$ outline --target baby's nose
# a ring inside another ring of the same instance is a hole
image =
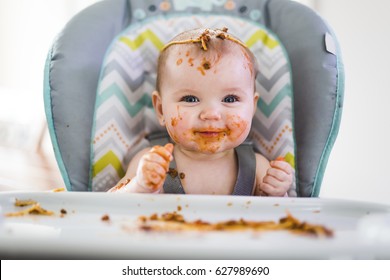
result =
[[[200,119],[203,120],[220,120],[221,118],[221,114],[219,110],[215,107],[210,106],[203,109],[200,114]]]

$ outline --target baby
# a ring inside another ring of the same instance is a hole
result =
[[[165,127],[174,144],[169,143],[164,146],[156,146],[142,150],[132,159],[125,175],[109,192],[166,193],[177,193],[196,194],[286,196],[294,178],[291,166],[283,160],[268,161],[263,155],[254,152],[251,146],[242,144],[249,134],[253,117],[255,113],[259,96],[255,88],[255,79],[257,71],[256,59],[249,49],[239,40],[228,33],[226,29],[196,29],[181,33],[171,40],[162,50],[158,62],[158,72],[156,90],[151,97],[159,123]]]

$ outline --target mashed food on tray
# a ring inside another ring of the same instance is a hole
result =
[[[14,205],[18,207],[20,207],[31,206],[31,207],[20,210],[21,211],[11,212],[5,213],[5,216],[8,217],[22,216],[31,214],[40,215],[53,215],[54,213],[55,212],[51,211],[45,209],[41,207],[39,203],[35,201],[30,199],[26,200],[22,200],[16,199]]]
[[[182,215],[175,211],[162,214],[163,215],[154,214],[150,216],[139,216],[140,225],[140,229],[146,231],[165,231],[186,230],[209,231],[243,231],[247,230],[260,231],[276,231],[283,230],[298,234],[316,237],[333,237],[333,231],[321,225],[311,224],[306,222],[302,222],[288,213],[286,217],[281,218],[278,222],[272,221],[252,221],[243,219],[235,220],[231,220],[220,222],[212,223],[201,220],[190,221],[186,221]]]

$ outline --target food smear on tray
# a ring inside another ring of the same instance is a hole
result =
[[[173,212],[168,212],[160,215],[156,214],[153,214],[149,216],[140,216],[139,219],[140,224],[139,228],[144,231],[227,231],[246,231],[250,230],[255,231],[287,231],[296,234],[315,237],[324,237],[329,238],[334,236],[333,230],[332,230],[322,225],[314,224],[299,220],[289,213],[277,222],[273,221],[252,221],[243,219],[222,221],[213,223],[201,220],[189,221],[185,220],[183,216],[175,211]]]
[[[15,201],[14,205],[19,207],[23,207],[25,206],[37,204],[38,203],[34,200],[30,199],[23,200],[15,199]]]
[[[5,213],[5,216],[8,217],[22,216],[31,214],[38,215],[45,215],[49,216],[54,214],[54,212],[52,211],[47,210],[41,207],[39,203],[35,203],[37,204],[34,204],[30,207],[29,208],[14,212],[11,212]]]
[[[54,215],[54,212],[42,208],[40,204],[34,200],[30,199],[24,200],[20,200],[16,198],[14,204],[14,206],[19,207],[25,207],[22,210],[14,212],[10,212],[3,214],[7,217],[14,217],[28,215],[44,215],[49,216]],[[30,206],[29,208],[25,208],[26,206]]]

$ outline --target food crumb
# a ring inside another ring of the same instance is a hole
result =
[[[211,66],[210,62],[206,61],[205,61],[202,66],[203,66],[203,69],[208,70],[212,67]]]
[[[67,190],[63,187],[58,187],[60,188],[55,188],[50,191],[52,192],[64,192]]]
[[[172,178],[176,178],[178,176],[178,172],[177,170],[173,168],[169,168],[169,171],[167,172]]]
[[[67,211],[65,209],[61,209],[60,212],[62,214],[67,214]]]
[[[182,209],[182,208],[179,204],[177,207],[177,211],[181,211]]]
[[[142,225],[140,228],[141,230],[146,231],[152,231],[153,229],[153,227],[146,225]]]
[[[37,204],[37,202],[31,199],[23,200],[15,199],[15,201],[14,205],[19,207],[23,207],[25,206]]]
[[[150,216],[150,220],[157,220],[158,218],[158,217],[157,213],[155,213]]]
[[[110,219],[109,215],[106,214],[102,216],[101,219],[103,221],[109,221]]]
[[[233,203],[232,202],[228,202],[227,205],[228,207],[229,205],[229,207],[233,205]]]
[[[185,174],[182,172],[179,173],[179,178],[182,179],[186,178],[185,177]]]
[[[144,223],[147,221],[147,217],[143,216],[141,216],[140,215],[139,220]]]

